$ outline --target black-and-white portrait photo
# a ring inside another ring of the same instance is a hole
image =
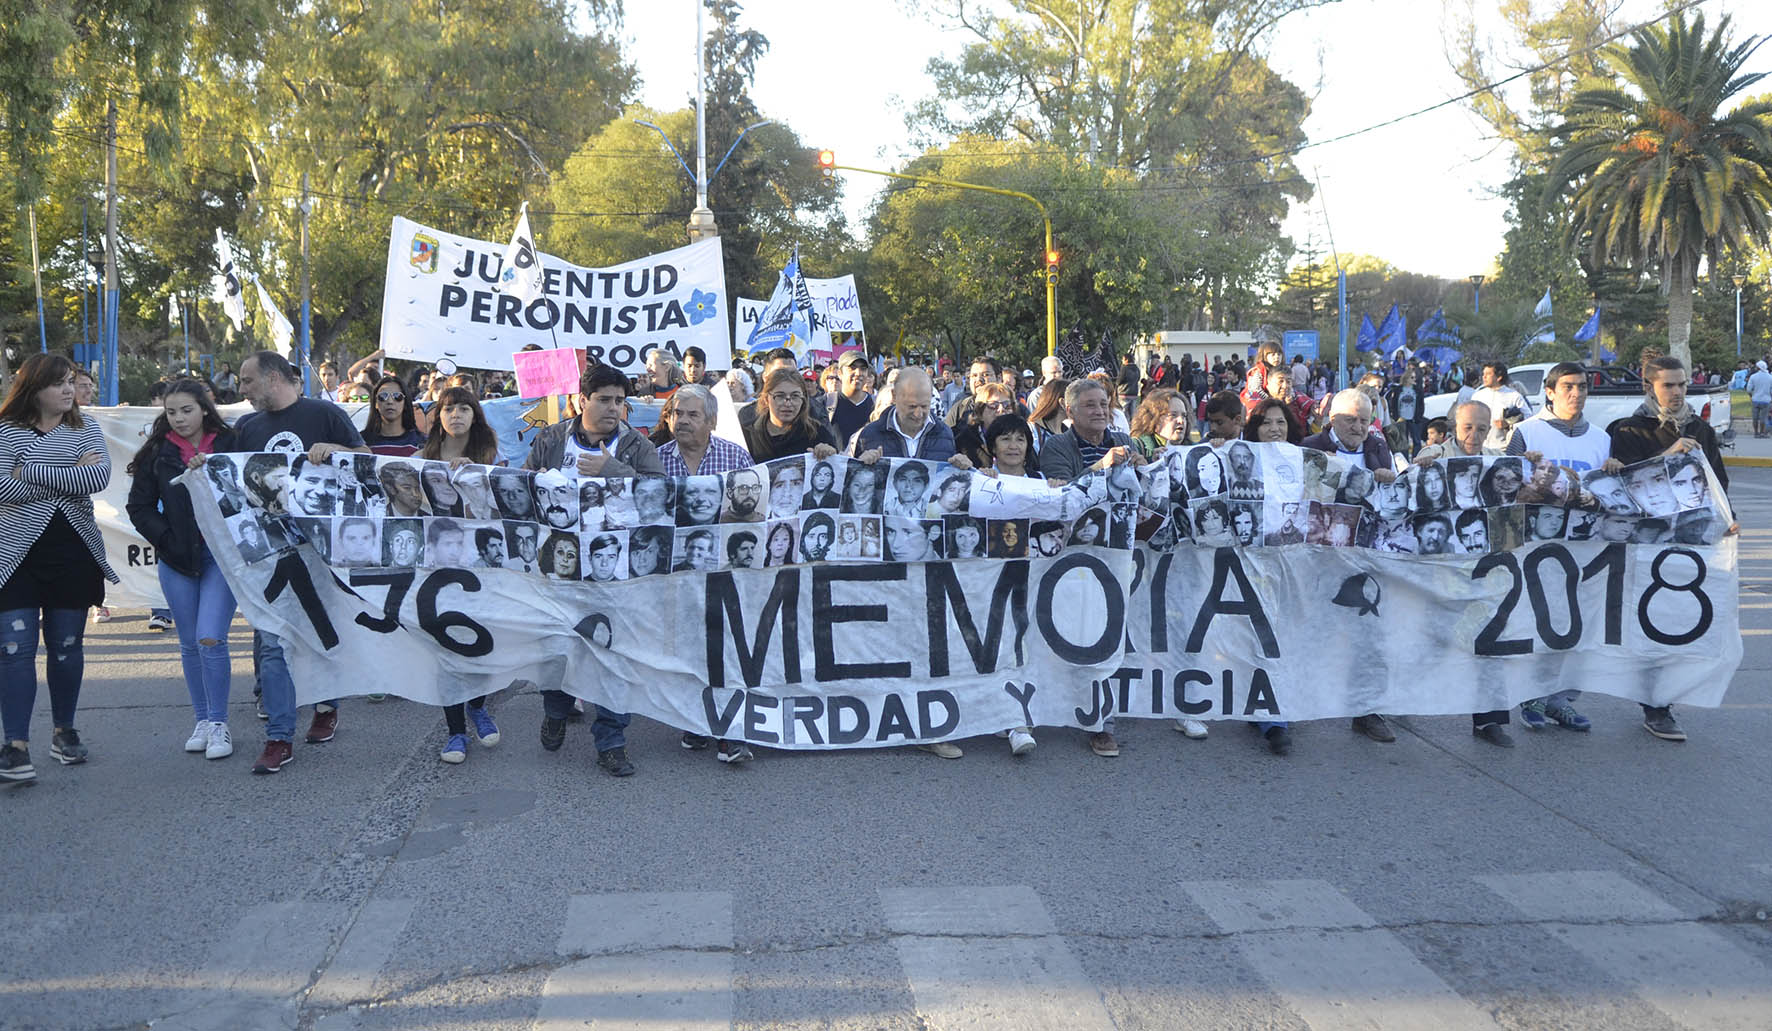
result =
[[[340,508],[341,493],[338,482],[339,469],[330,463],[314,463],[304,455],[292,459],[290,463],[291,484],[290,489],[291,513],[299,515],[322,517],[337,515]]]
[[[505,521],[506,537],[506,568],[522,572],[536,574],[541,573],[540,554],[541,526],[533,521]]]
[[[839,455],[824,459],[813,461],[807,476],[802,506],[806,510],[816,510],[837,511],[841,504],[840,485],[842,481],[845,459]]]
[[[848,461],[841,510],[845,514],[880,514],[884,489],[884,471],[888,463],[882,460],[871,465],[857,461]]]
[[[931,489],[931,469],[933,464],[913,459],[895,459],[890,462],[887,473],[888,486],[881,508],[883,516],[912,519],[923,519]]]
[[[986,527],[984,520],[966,515],[948,515],[942,517],[947,557],[951,559],[985,558]]]
[[[625,580],[630,576],[626,553],[627,543],[627,531],[609,530],[581,535],[586,581],[604,583]]]
[[[450,470],[447,463],[440,461],[425,461],[420,468],[421,481],[433,515],[459,517],[464,513],[461,496],[451,477]]]
[[[382,532],[379,520],[371,517],[349,516],[336,519],[333,526],[334,540],[331,556],[331,564],[343,567],[373,567],[381,564],[381,546]]]
[[[724,494],[724,482],[720,475],[695,475],[671,481],[678,493],[678,503],[676,509],[676,524],[682,527],[715,525],[718,521]]]
[[[537,516],[531,488],[531,475],[523,471],[503,467],[491,469],[490,476],[493,493],[501,513],[506,520],[533,521]]]
[[[290,459],[288,455],[261,453],[246,456],[242,468],[241,479],[249,505],[270,517],[280,517],[290,513]]]
[[[422,564],[424,548],[424,521],[417,518],[402,518],[390,517],[383,520],[382,565],[386,567],[414,568]]]
[[[801,517],[800,542],[801,559],[806,562],[824,561],[829,555],[836,538],[836,524],[834,515],[825,511],[815,511]]]
[[[720,569],[719,528],[713,525],[677,529],[673,546],[673,572],[711,572]]]
[[[755,523],[763,521],[767,513],[764,475],[767,470],[764,466],[729,471],[724,477],[724,498],[719,515],[719,521],[723,523]]]
[[[440,517],[427,520],[424,566],[435,568],[466,568],[473,565],[473,557],[469,549],[466,529],[460,521],[452,517]]]
[[[673,529],[669,526],[650,524],[637,527],[629,532],[629,570],[632,577],[666,574],[671,570]]]
[[[1000,559],[1012,559],[1026,557],[1029,545],[1029,521],[1023,519],[987,520],[988,557]]]
[[[730,569],[751,569],[760,568],[762,563],[762,527],[754,524],[734,524],[723,527],[723,552],[726,567]]]

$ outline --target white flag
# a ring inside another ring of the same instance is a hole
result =
[[[1538,322],[1536,335],[1532,338],[1531,343],[1555,343],[1555,336],[1553,318],[1551,291],[1548,287],[1543,297],[1535,307],[1534,315]]]
[[[500,288],[503,293],[519,298],[525,305],[541,294],[541,275],[536,248],[527,218],[527,203],[523,202],[513,237],[503,257]]]
[[[181,308],[179,302],[178,294],[169,295],[168,315],[170,326],[175,330],[179,328],[181,324]]]
[[[246,312],[242,286],[230,249],[219,227],[216,232],[218,258],[221,270],[212,280],[214,287],[214,300],[219,303],[237,331],[243,328]]]
[[[288,359],[294,361],[293,345],[295,336],[292,324],[279,310],[260,281],[254,280],[258,302],[262,313],[269,319],[271,336],[278,350]]]

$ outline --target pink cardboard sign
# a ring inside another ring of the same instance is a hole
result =
[[[513,357],[519,397],[536,398],[557,395],[573,395],[578,393],[580,378],[585,365],[584,351],[572,348],[516,352]]]

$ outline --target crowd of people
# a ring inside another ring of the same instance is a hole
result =
[[[1469,455],[1512,455],[1577,470],[1617,468],[1658,455],[1690,455],[1728,486],[1715,432],[1684,403],[1691,375],[1675,358],[1651,357],[1644,366],[1645,399],[1633,416],[1599,428],[1581,416],[1591,379],[1579,365],[1563,363],[1547,372],[1542,410],[1509,384],[1506,367],[1491,362],[1465,384],[1417,364],[1392,375],[1372,370],[1339,390],[1332,370],[1264,344],[1250,363],[1164,358],[1142,369],[1131,359],[1072,378],[1052,356],[1020,373],[983,354],[965,365],[879,367],[857,349],[808,371],[785,348],[718,372],[692,347],[681,364],[655,350],[639,378],[591,361],[562,420],[536,433],[522,467],[558,478],[575,506],[581,478],[731,474],[782,457],[847,455],[865,469],[885,458],[913,458],[1059,486],[1092,471],[1141,466],[1172,444],[1282,442],[1341,456],[1387,485],[1412,463]],[[195,723],[183,749],[217,760],[231,755],[229,628],[237,606],[178,477],[215,454],[281,451],[318,467],[340,452],[423,457],[455,468],[498,464],[498,440],[479,402],[512,389],[503,376],[422,367],[397,376],[374,354],[345,371],[322,362],[313,396],[305,395],[301,373],[276,352],[260,352],[210,378],[174,376],[155,387],[158,417],[125,471],[132,479],[127,512],[137,530],[155,549],[167,609],[155,616],[175,631]],[[76,727],[87,611],[102,606],[110,569],[91,500],[114,475],[103,434],[82,409],[92,401],[90,376],[61,356],[40,354],[23,363],[0,406],[0,781],[34,779],[29,749],[41,638],[52,712],[50,756],[60,764],[83,764],[90,754]],[[273,775],[293,760],[297,693],[278,637],[254,630],[255,693],[266,739],[252,772]],[[629,715],[583,704],[558,685],[544,685],[540,744],[556,752],[570,723],[589,718],[600,767],[616,777],[636,772],[625,746]],[[444,709],[448,735],[440,760],[455,764],[501,737],[483,696]],[[837,486],[788,463],[735,488],[726,505],[754,504],[778,494],[835,499]],[[1520,705],[1523,726],[1587,731],[1591,725],[1569,690]],[[819,526],[818,554],[913,554],[915,541],[844,541],[835,522]],[[754,757],[745,743],[683,733],[682,746],[739,764]],[[321,745],[338,733],[339,700],[315,703],[304,741]],[[1512,748],[1509,711],[1473,714],[1473,733],[1490,744]],[[1022,542],[986,541],[962,527],[942,550],[949,556],[992,554]],[[1644,728],[1663,741],[1686,739],[1670,708],[1644,706]],[[743,446],[718,435],[718,389],[737,403]],[[1430,386],[1461,391],[1449,418],[1428,420],[1423,407]],[[630,398],[662,401],[661,419],[649,433],[632,426]],[[1291,728],[1279,722],[1252,725],[1275,755],[1291,751]],[[1382,714],[1353,718],[1352,730],[1380,743],[1396,739]],[[1120,751],[1111,718],[1086,736],[1093,753],[1110,758]],[[390,507],[406,493],[470,489],[445,479],[441,484],[387,484]],[[881,476],[850,475],[840,490],[890,493]],[[254,408],[230,427],[216,406],[237,394]],[[1032,727],[1004,731],[1016,756],[1036,747]],[[369,403],[361,431],[336,402]],[[1187,738],[1207,737],[1207,725],[1189,718],[1174,725]],[[532,535],[523,558],[546,567],[550,556]],[[772,552],[776,542],[732,537],[726,545]],[[948,759],[962,756],[958,744],[939,742],[919,746]],[[582,560],[592,573],[608,559],[592,540]],[[1228,506],[1214,531],[1236,540],[1235,517]],[[341,526],[334,548],[350,549],[349,526]],[[648,546],[637,530],[629,550]],[[501,491],[496,474],[481,489]]]

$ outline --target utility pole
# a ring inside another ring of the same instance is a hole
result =
[[[696,189],[696,203],[689,220],[688,231],[691,242],[696,242],[719,235],[712,211],[708,206],[708,179],[706,157],[706,127],[705,58],[706,44],[703,27],[704,0],[694,0],[696,7],[696,54],[697,72],[696,133],[697,164],[695,177]]]
[[[118,335],[119,313],[118,281],[116,264],[117,246],[117,106],[114,97],[107,101],[106,130],[106,232],[104,283],[105,292],[103,321],[106,346],[106,376],[104,397],[107,405],[115,406],[119,400],[119,374],[118,365],[120,354]]]
[[[311,288],[309,258],[309,218],[312,208],[308,171],[303,171],[301,181],[302,196],[299,203],[300,221],[300,249],[302,266],[301,281],[301,322],[300,367],[302,371],[305,397],[311,385],[309,381],[312,354],[311,337]]]

